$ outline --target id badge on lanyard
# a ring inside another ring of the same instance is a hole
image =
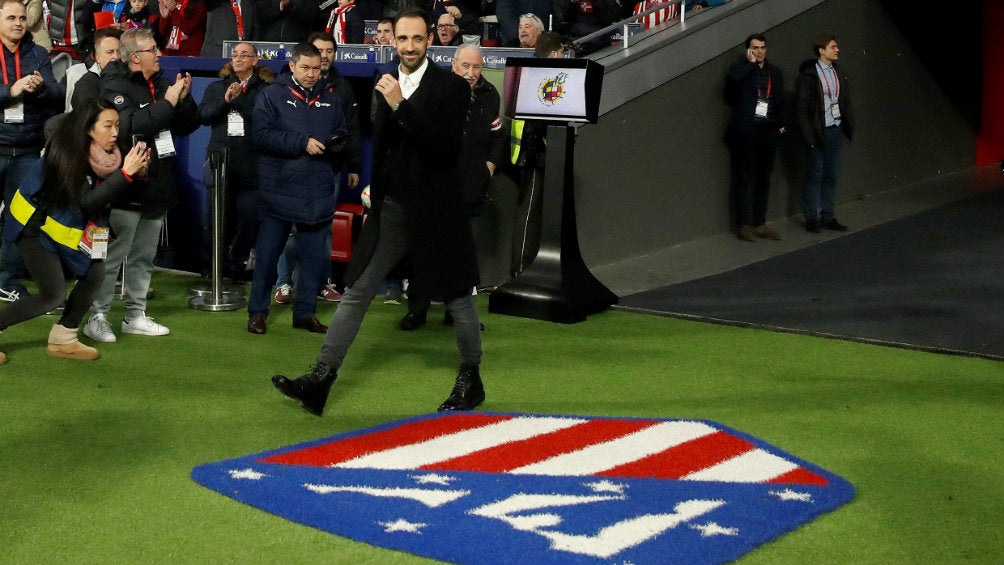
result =
[[[24,123],[24,106],[23,102],[19,102],[13,106],[4,109],[3,116],[3,123],[16,124]]]
[[[24,105],[22,100],[13,105],[4,109],[3,116],[3,122],[13,124],[24,123]],[[14,50],[15,68],[15,81],[20,80],[21,78],[20,51]],[[6,57],[0,52],[0,64],[2,64],[2,70],[4,85],[9,84],[7,73]]]
[[[97,226],[94,222],[88,222],[85,227],[84,232],[79,244],[79,248],[87,254],[92,259],[103,259],[107,258],[108,245],[109,239],[109,228]]]
[[[162,130],[157,135],[154,140],[158,158],[164,158],[173,156],[176,154],[176,150],[170,130]]]
[[[755,117],[766,118],[768,113],[768,100],[758,100],[756,104],[755,111]]]
[[[244,120],[238,111],[231,110],[228,114],[227,121],[227,136],[244,136],[245,134]]]
[[[834,120],[839,120],[841,117],[840,109],[838,103],[833,103],[830,107],[831,115]]]

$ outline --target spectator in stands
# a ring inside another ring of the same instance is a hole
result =
[[[228,149],[230,157],[226,165],[227,184],[224,203],[226,224],[223,228],[224,272],[235,280],[243,279],[249,255],[257,237],[258,183],[258,158],[252,138],[253,126],[253,112],[257,98],[267,85],[275,79],[275,72],[258,64],[258,52],[251,43],[239,43],[234,48],[230,59],[219,72],[221,79],[208,86],[198,109],[200,123],[213,127],[206,153]],[[207,178],[207,186],[211,186],[211,178]]]
[[[459,27],[459,34],[482,35],[479,19],[482,14],[482,0],[431,0],[431,20],[441,22],[440,17],[444,14],[449,14],[454,17],[454,22]]]
[[[95,28],[94,13],[101,10],[101,0],[47,0],[50,13],[50,17],[48,29],[53,52],[66,52],[79,61],[83,56],[83,52],[86,47],[92,45],[91,36]]]
[[[730,67],[726,80],[725,98],[732,110],[726,138],[731,151],[733,204],[738,238],[752,243],[756,237],[779,240],[781,235],[765,224],[771,175],[780,138],[784,131],[784,84],[782,70],[766,61],[767,43],[764,34],[752,34],[745,40],[746,49],[744,58]]]
[[[538,38],[534,50],[534,58],[564,58],[566,49],[566,41],[564,37],[554,32],[544,32]]]
[[[27,12],[20,0],[3,0],[0,4],[0,58],[4,85],[0,86],[0,105],[3,109],[3,120],[0,124],[0,182],[3,188],[3,202],[7,210],[20,181],[39,157],[44,141],[43,127],[46,118],[62,111],[64,103],[64,91],[55,80],[47,51],[34,44],[27,30]],[[6,244],[0,250],[0,300],[12,301],[28,293],[21,280],[29,274],[17,246]]]
[[[173,83],[163,77],[159,62],[160,53],[151,30],[139,28],[126,31],[119,40],[122,60],[109,62],[102,71],[102,97],[113,102],[119,113],[120,123],[119,147],[124,153],[135,143],[145,143],[151,150],[151,160],[146,178],[136,179],[131,189],[114,202],[109,218],[114,238],[109,244],[105,279],[93,303],[94,314],[85,326],[84,335],[101,342],[116,342],[116,337],[107,318],[119,270],[124,267],[123,286],[125,313],[120,330],[125,333],[152,336],[169,335],[169,329],[146,315],[146,301],[159,239],[167,210],[177,202],[178,192],[176,177],[177,155],[175,140],[191,133],[199,127],[196,103],[190,94],[192,76],[177,74]]]
[[[513,119],[510,124],[511,164],[515,167],[518,189],[516,207],[516,219],[514,224],[510,273],[512,277],[518,276],[535,258],[539,249],[541,232],[543,194],[542,190],[544,178],[546,124],[538,121]],[[553,32],[544,32],[538,39],[534,54],[535,58],[564,58],[564,45],[562,36]]]
[[[558,0],[558,4],[561,8],[559,20],[563,23],[558,29],[577,42],[582,38],[612,24],[621,18],[621,7],[618,0]],[[607,34],[579,45],[578,56],[588,54],[610,46],[612,42]]]
[[[379,45],[394,45],[393,26],[393,19],[391,18],[383,17],[378,20],[376,27],[376,31],[373,39],[373,43]]]
[[[100,75],[102,70],[109,62],[120,60],[119,41],[122,31],[114,27],[106,27],[95,30],[94,39],[95,43],[91,57],[83,63],[71,66],[66,72],[66,90],[65,103],[67,112],[71,111],[75,105],[80,106],[82,101],[100,97],[101,87]]]
[[[259,28],[260,40],[295,43],[303,40],[315,26],[318,18],[319,4],[318,0],[257,0],[256,9]]]
[[[463,44],[457,48],[452,63],[453,72],[467,81],[471,89],[471,99],[463,134],[463,142],[458,159],[459,179],[468,213],[472,217],[480,216],[487,200],[492,177],[498,165],[504,161],[507,139],[499,112],[501,98],[496,88],[482,76],[483,58],[481,49],[475,45]],[[430,303],[427,299],[415,298],[408,301],[408,312],[399,324],[402,329],[413,330],[425,324]],[[448,310],[443,323],[452,324],[452,319]]]
[[[358,116],[358,106],[351,86],[347,80],[341,76],[334,63],[337,44],[329,32],[313,32],[306,40],[316,47],[321,55],[322,75],[319,88],[334,88],[343,109],[346,121],[347,138],[345,150],[336,167],[345,173],[346,187],[352,190],[358,189],[362,160],[362,146]],[[293,289],[294,283],[300,276],[298,272],[299,252],[295,242],[295,237],[291,236],[288,240],[278,265],[278,275],[274,299],[278,304],[292,303],[296,297]],[[334,276],[331,267],[323,272],[317,299],[332,302],[339,302],[342,296],[338,289],[338,284],[332,281],[341,280],[341,276]],[[325,248],[330,248],[330,233]]]
[[[541,33],[544,33],[544,25],[540,18],[533,14],[525,14],[520,17],[518,29],[518,43],[516,46],[523,48],[534,48]]]
[[[335,64],[335,56],[338,44],[329,32],[315,32],[308,37],[308,41],[317,48],[321,54],[322,68],[322,82],[325,88],[334,88],[342,108],[346,122],[347,138],[345,148],[335,166],[345,175],[345,187],[354,192],[358,189],[362,166],[363,154],[357,103],[352,86],[347,79],[341,76]],[[341,293],[336,289],[339,285],[334,281],[342,281],[341,272],[336,276],[329,270],[328,275],[332,275],[329,280],[322,280],[322,288],[318,298],[331,302],[341,300]],[[330,233],[327,248],[330,248]]]
[[[551,0],[496,0],[496,14],[498,21],[501,45],[514,47],[519,45],[518,28],[523,17],[530,14],[535,15],[541,23],[540,28],[542,32],[545,28],[543,22],[549,22],[553,12]],[[561,17],[555,12],[555,17],[559,22]],[[555,0],[555,5],[560,0]]]
[[[150,158],[148,150],[133,146],[124,159],[117,145],[118,115],[111,103],[101,99],[89,99],[59,123],[56,134],[49,140],[44,160],[37,160],[22,181],[4,229],[4,241],[21,249],[39,291],[37,295],[24,297],[0,311],[0,332],[10,326],[42,315],[65,303],[65,307],[58,321],[50,331],[46,353],[51,356],[86,360],[97,359],[98,350],[78,342],[78,328],[104,276],[105,270],[101,260],[108,240],[96,236],[101,232],[107,238],[107,212],[112,200],[129,189],[134,179],[143,175]],[[67,297],[64,270],[80,278]],[[0,352],[0,364],[6,363],[6,356]]]
[[[381,76],[376,85],[378,107],[374,127],[372,209],[349,263],[348,290],[335,313],[312,371],[294,380],[278,374],[272,378],[273,385],[284,394],[300,401],[303,408],[320,417],[338,370],[356,336],[371,301],[391,269],[407,254],[411,257],[416,275],[410,290],[418,298],[442,297],[454,318],[454,327],[461,365],[449,397],[439,407],[440,411],[472,409],[483,401],[485,395],[478,368],[482,357],[478,315],[472,291],[477,281],[477,260],[462,192],[457,182],[457,160],[463,141],[463,129],[472,90],[461,78],[432,64],[425,54],[432,39],[423,11],[404,11],[395,22],[396,47],[401,61],[398,71]]]
[[[338,44],[362,44],[365,36],[365,24],[361,13],[357,8],[355,0],[338,0],[336,5],[320,12],[320,29],[332,35]]]
[[[26,9],[27,17],[27,29],[31,32],[33,41],[38,45],[48,51],[52,48],[52,44],[48,34],[46,12],[43,8],[43,0],[21,0]]]
[[[111,21],[118,21],[125,8],[128,4],[127,0],[103,0],[100,11],[107,12],[111,12],[113,16]]]
[[[160,0],[159,9],[158,31],[163,40],[163,54],[167,56],[200,56],[205,35],[207,18],[206,7],[202,0]]]
[[[301,42],[293,48],[288,65],[292,74],[283,74],[264,90],[257,101],[253,117],[254,137],[260,155],[259,168],[260,227],[255,249],[255,266],[248,308],[248,332],[255,334],[266,334],[271,290],[276,279],[276,267],[292,227],[296,227],[295,237],[301,259],[296,301],[293,306],[293,327],[323,334],[328,329],[316,317],[316,297],[326,269],[330,270],[330,252],[327,246],[340,177],[333,165],[347,135],[344,115],[336,90],[321,83],[322,67],[320,52],[311,43]]]
[[[436,27],[433,43],[434,46],[456,46],[461,44],[460,30],[455,21],[454,16],[448,13],[445,13],[439,17]]]
[[[841,152],[846,143],[851,140],[854,132],[854,120],[847,76],[836,64],[840,52],[836,37],[831,34],[822,34],[813,40],[812,49],[816,58],[804,61],[800,66],[796,81],[795,114],[800,134],[807,149],[806,177],[802,192],[802,203],[806,231],[819,234],[821,228],[845,232],[849,228],[838,221],[835,215],[836,182]]]
[[[254,0],[204,0],[207,12],[206,27],[206,33],[201,52],[202,57],[218,57],[223,56],[223,41],[252,41],[257,39],[254,33],[257,24]]]
[[[159,9],[150,10],[148,0],[129,0],[129,5],[123,12],[119,20],[120,27],[123,31],[136,28],[145,28],[157,31],[157,21],[159,18]]]

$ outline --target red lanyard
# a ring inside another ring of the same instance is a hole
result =
[[[767,74],[768,72],[768,77],[767,94],[766,99],[770,98],[772,90],[772,75],[768,68]],[[761,94],[762,92],[758,85],[757,91],[758,99],[764,99]]]
[[[155,86],[153,80],[148,79],[148,85],[150,89],[152,101],[156,103]]]
[[[824,83],[827,91],[827,95],[831,100],[835,100],[839,98],[840,87],[838,78],[836,77],[835,70],[831,65],[828,69],[833,73],[834,82],[834,86],[831,87],[829,79],[829,74],[826,67],[825,69],[821,64],[817,62],[817,65],[823,78]]]
[[[15,63],[15,81],[20,80],[21,76],[21,71],[19,51],[18,49],[13,52]],[[0,52],[0,67],[2,67],[3,78],[5,86],[9,84],[8,73],[7,75],[6,56]]]
[[[245,39],[244,34],[244,24],[242,15],[242,11],[240,7],[239,0],[231,0],[231,6],[236,18],[237,35],[237,39],[242,41]]]
[[[317,94],[314,98],[309,101],[308,102],[305,96],[294,88],[289,86],[289,89],[294,96],[302,101],[307,103],[308,108],[312,106],[320,100],[321,94]]]

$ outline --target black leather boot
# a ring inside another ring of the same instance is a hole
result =
[[[438,407],[438,412],[462,410],[471,410],[483,402],[485,398],[485,391],[481,380],[478,366],[460,367],[450,396]]]
[[[304,409],[317,416],[321,416],[325,406],[331,386],[337,378],[337,372],[324,363],[318,361],[312,368],[310,372],[292,380],[283,375],[273,375],[272,380],[274,387],[287,396],[299,400]]]

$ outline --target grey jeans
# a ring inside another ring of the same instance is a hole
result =
[[[380,213],[378,241],[376,248],[365,269],[351,287],[346,290],[329,325],[317,361],[325,363],[336,370],[340,367],[347,352],[357,334],[369,305],[386,277],[407,253],[407,243],[404,224],[403,211],[399,204],[386,199]],[[482,357],[480,323],[474,297],[470,294],[446,301],[446,308],[453,317],[456,340],[462,366],[478,365]]]
[[[125,263],[124,288],[124,299],[127,318],[133,318],[146,311],[146,300],[153,269],[153,264],[165,216],[146,217],[142,212],[118,209],[112,209],[109,218],[110,225],[115,236],[109,243],[108,255],[104,262],[106,270],[105,278],[92,305],[93,312],[106,314],[109,312],[120,267]]]

